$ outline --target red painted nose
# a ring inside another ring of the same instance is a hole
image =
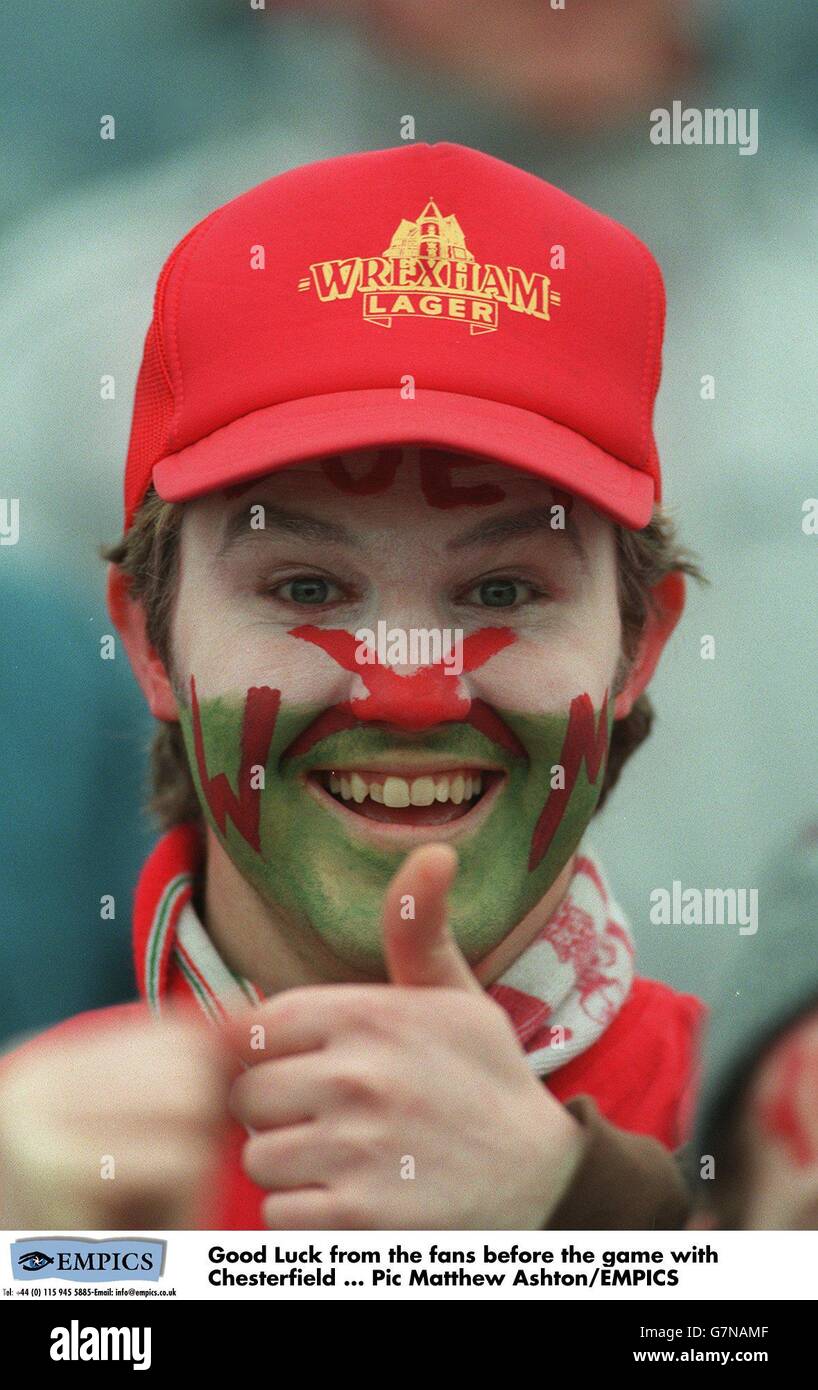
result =
[[[367,696],[353,698],[349,703],[350,710],[359,721],[387,723],[399,728],[414,731],[426,729],[443,722],[464,721],[468,715],[473,702],[460,680],[441,663],[424,667],[407,675],[399,675],[392,669],[377,662],[362,662],[355,657],[361,645],[354,635],[342,630],[321,629],[310,624],[291,630],[290,635],[310,642],[322,649],[345,670],[359,675],[367,690]],[[463,642],[463,672],[470,671],[482,665],[493,655],[514,641],[516,636],[508,629],[486,628],[466,637]]]

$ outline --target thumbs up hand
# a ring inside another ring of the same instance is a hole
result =
[[[236,1119],[254,1131],[242,1151],[245,1171],[267,1193],[262,1214],[268,1227],[278,1229],[532,1229],[543,1227],[563,1194],[580,1159],[579,1126],[530,1071],[507,1016],[482,990],[447,927],[446,898],[456,872],[456,856],[448,845],[428,845],[408,855],[386,893],[383,918],[384,946],[390,984],[317,985],[286,991],[230,1023],[232,1040],[247,1066],[232,1086],[230,1108]]]
[[[409,855],[394,877],[386,894],[383,917],[384,948],[390,980],[394,985],[458,989],[482,997],[483,992],[447,927],[446,902],[457,871],[457,856],[452,847],[443,844],[424,847]],[[404,903],[409,909],[405,915],[401,910]]]

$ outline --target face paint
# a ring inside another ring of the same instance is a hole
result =
[[[454,768],[492,768],[493,786],[464,817],[445,826],[458,852],[459,872],[451,898],[450,922],[456,938],[471,962],[495,947],[549,889],[577,846],[596,806],[602,783],[612,713],[606,702],[596,714],[587,695],[573,701],[569,715],[504,712],[438,689],[440,679],[457,688],[457,680],[423,668],[434,700],[446,700],[444,720],[435,704],[424,707],[436,720],[417,727],[407,695],[385,687],[413,680],[380,668],[381,689],[327,710],[278,704],[279,692],[263,688],[199,701],[191,682],[191,705],[181,711],[181,722],[195,783],[206,817],[241,874],[268,900],[310,927],[339,958],[358,970],[382,973],[380,917],[385,889],[407,850],[366,834],[370,821],[339,805],[322,784],[331,770],[387,766],[397,750],[410,750]],[[337,633],[314,628],[305,640],[327,639],[344,664],[348,655]],[[502,629],[486,630],[469,653],[471,661],[501,639]],[[264,787],[248,790],[256,756],[264,771]],[[552,786],[557,765],[565,769],[565,789]],[[362,679],[379,668],[358,667]]]
[[[454,933],[472,962],[492,951],[551,888],[577,846],[596,806],[604,778],[613,705],[603,694],[615,671],[620,642],[613,529],[582,504],[539,480],[472,457],[417,446],[346,453],[284,470],[255,486],[270,509],[269,526],[238,528],[234,495],[193,502],[185,520],[181,588],[174,615],[175,668],[186,675],[180,718],[194,780],[208,823],[234,867],[271,907],[271,931],[291,931],[308,947],[310,933],[353,970],[382,976],[380,917],[385,889],[407,852],[419,843],[450,841],[460,866],[450,905]],[[370,639],[363,654],[357,632],[373,633],[380,620],[401,633],[449,632],[410,624],[443,616],[457,633],[457,674],[442,660],[442,638],[432,655],[394,665]],[[328,584],[319,620],[293,586],[314,573]],[[548,517],[548,504],[574,512],[574,538],[561,537]],[[478,590],[495,577],[509,582],[511,602],[495,602]],[[337,537],[315,539],[307,522],[333,527]],[[499,534],[480,523],[502,503]],[[505,624],[473,631],[476,618]],[[281,526],[277,512],[299,524]]]
[[[363,663],[358,659],[359,640],[347,632],[304,625],[290,631],[290,635],[313,643],[324,651],[345,670],[359,675],[368,692],[366,698],[353,698],[345,707],[356,720],[381,721],[404,729],[421,730],[442,722],[465,718],[472,703],[443,663],[427,666],[409,675],[401,676],[377,660]],[[515,641],[514,634],[508,629],[482,629],[463,639],[463,672],[470,672],[481,666],[492,656]]]
[[[445,510],[465,506],[489,506],[504,500],[506,493],[498,484],[482,482],[470,485],[455,481],[454,471],[485,466],[485,461],[447,454],[443,451],[420,448],[419,453],[419,472],[421,489],[429,506]],[[338,490],[354,496],[375,495],[387,491],[393,484],[403,456],[403,448],[398,446],[379,450],[367,472],[356,477],[351,474],[343,458],[336,456],[323,460],[321,466],[323,474]]]
[[[349,471],[343,459],[336,455],[321,461],[322,471],[330,483],[340,491],[356,496],[375,495],[387,490],[393,484],[402,456],[402,451],[400,447],[379,450],[369,471],[355,478]]]
[[[420,450],[420,480],[423,493],[429,506],[447,510],[463,506],[489,506],[504,500],[506,493],[498,484],[479,482],[471,485],[456,482],[453,474],[456,469],[480,466],[480,460],[465,460],[457,456],[452,457],[438,451]]]
[[[535,869],[547,853],[569,804],[581,770],[586,767],[588,783],[596,784],[600,771],[607,757],[609,731],[607,715],[608,698],[606,693],[596,726],[592,702],[586,694],[578,696],[572,701],[559,762],[563,774],[562,783],[552,789],[538,819],[532,839],[529,860],[529,869]]]
[[[239,789],[237,796],[223,771],[212,777],[208,775],[201,720],[194,679],[191,677],[191,712],[196,764],[202,793],[220,832],[224,835],[228,814],[239,833],[256,852],[260,853],[259,823],[260,819],[260,789],[252,770],[266,765],[280,704],[280,692],[264,687],[251,689],[247,692],[240,736],[241,755],[237,781]]]
[[[765,1135],[782,1146],[790,1162],[798,1168],[818,1163],[818,1130],[811,1116],[818,1078],[818,1053],[798,1033],[782,1045],[771,1093],[758,1106],[758,1120],[760,1128]]]

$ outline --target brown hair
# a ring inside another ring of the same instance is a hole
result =
[[[129,579],[129,594],[144,605],[148,637],[172,680],[171,619],[178,575],[179,541],[184,504],[163,502],[151,486],[137,512],[130,530],[117,544],[103,551],[103,557],[118,566]],[[693,557],[679,546],[672,521],[664,510],[657,506],[647,527],[637,532],[616,526],[620,614],[622,619],[624,669],[634,657],[653,601],[652,589],[674,570],[699,579],[703,578]],[[151,810],[164,830],[201,815],[179,723],[160,723],[151,746]],[[647,694],[641,694],[626,717],[614,722],[607,764],[597,810],[601,808],[629,757],[649,734],[655,714]]]

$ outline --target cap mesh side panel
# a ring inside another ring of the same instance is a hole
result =
[[[153,323],[147,333],[142,361],[136,385],[132,423],[127,456],[126,475],[128,480],[127,495],[131,505],[144,494],[149,484],[153,466],[164,453],[169,434],[174,406],[173,395],[163,369],[156,341],[155,325]]]

